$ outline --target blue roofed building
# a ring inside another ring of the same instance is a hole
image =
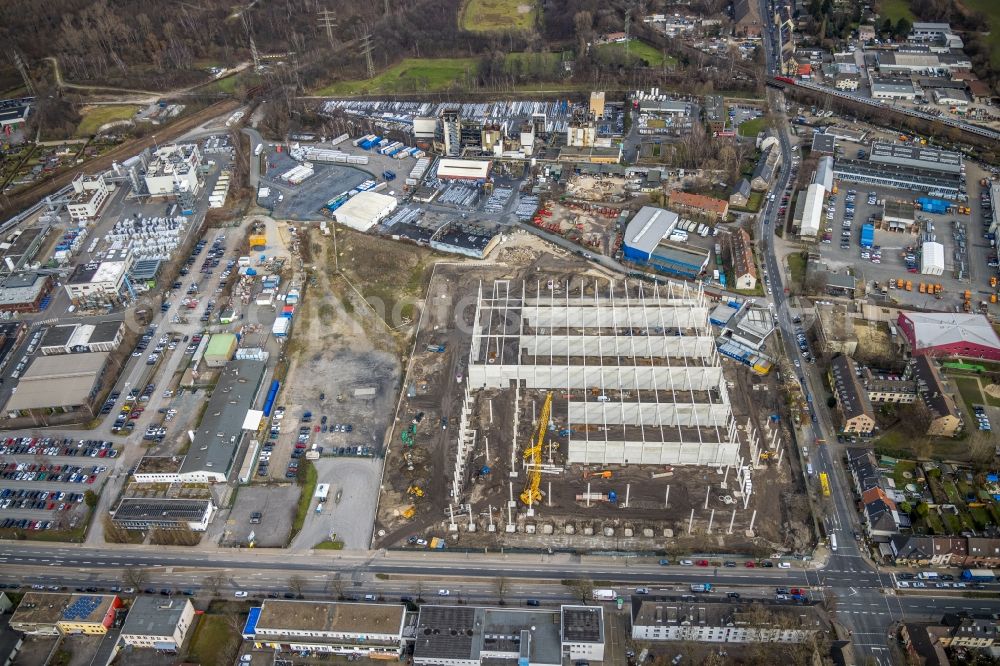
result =
[[[688,278],[695,278],[703,273],[708,264],[710,253],[696,248],[690,248],[665,241],[677,227],[679,217],[676,213],[652,206],[644,206],[627,225],[623,241],[623,255],[625,259],[635,263],[645,265],[668,274]]]

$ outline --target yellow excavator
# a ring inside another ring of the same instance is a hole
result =
[[[412,485],[407,489],[407,493],[416,497],[423,497],[425,493],[422,488],[416,485]]]
[[[523,454],[524,460],[528,462],[528,474],[526,486],[520,496],[521,501],[525,504],[531,506],[539,504],[542,497],[540,492],[542,452],[545,436],[550,418],[553,393],[548,392],[540,414],[538,418],[536,438],[530,447],[526,448]]]

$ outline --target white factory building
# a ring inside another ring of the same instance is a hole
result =
[[[391,214],[397,206],[397,201],[395,197],[371,191],[363,191],[352,197],[334,212],[334,217],[337,222],[361,232],[366,232]]]
[[[442,158],[438,161],[437,172],[437,177],[442,180],[453,180],[472,181],[482,183],[488,178],[491,166],[491,162],[487,160],[471,160]]]
[[[574,283],[550,292],[546,283],[497,282],[480,286],[469,361],[469,388],[537,391],[540,406],[546,392],[554,391],[553,411],[556,427],[568,432],[566,445],[560,444],[569,464],[736,465],[739,457],[739,441],[716,344],[708,324],[708,304],[701,290],[684,283],[652,285],[639,281]],[[530,411],[520,416],[530,421]]]
[[[98,213],[110,194],[115,188],[115,184],[106,182],[102,174],[88,176],[81,173],[72,181],[73,193],[67,205],[67,211],[72,219],[82,224],[97,217]]]
[[[816,238],[822,225],[825,189],[821,184],[814,183],[809,185],[807,189],[800,230],[800,236],[807,238]]]
[[[195,195],[199,190],[198,169],[202,162],[200,152],[196,144],[177,144],[161,147],[154,152],[152,161],[148,165],[144,178],[150,195],[157,196],[173,195],[183,191]]]

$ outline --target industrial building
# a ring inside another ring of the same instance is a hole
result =
[[[489,175],[492,164],[489,160],[472,160],[441,158],[437,165],[437,179],[448,181],[468,181],[478,183],[484,183]]]
[[[836,178],[844,181],[876,186],[932,193],[938,196],[955,199],[959,194],[962,183],[960,175],[911,167],[897,164],[877,163],[866,160],[840,159],[835,161],[834,174]]]
[[[124,336],[125,330],[124,320],[108,320],[94,324],[71,324],[55,325],[47,328],[39,345],[43,356],[76,353],[101,352],[111,352],[118,348]]]
[[[198,169],[202,163],[201,154],[196,144],[177,144],[158,148],[153,154],[144,174],[144,180],[150,196],[165,196],[185,194],[195,197],[199,190]]]
[[[0,100],[0,130],[9,127],[16,129],[25,123],[30,111],[31,106],[34,102],[35,97],[24,97],[26,98]]]
[[[193,441],[180,470],[180,478],[186,482],[226,482],[232,469],[244,438],[243,424],[247,413],[252,408],[262,381],[266,365],[264,361],[254,360],[234,360],[225,365],[206,407],[202,421],[194,431]]]
[[[563,606],[558,610],[425,605],[421,605],[416,626],[413,659],[415,666],[480,666],[486,664],[509,663],[530,664],[534,666],[557,666],[569,662],[600,662],[604,660],[605,646],[603,609],[599,606]]]
[[[926,171],[936,171],[952,174],[959,174],[964,171],[962,154],[958,153],[908,144],[892,144],[873,141],[868,160],[877,163],[907,166]]]
[[[822,225],[824,205],[825,189],[821,184],[813,183],[808,186],[805,195],[799,232],[802,238],[816,238]],[[798,196],[802,198],[801,191]]]
[[[818,161],[817,168],[813,178],[812,183],[818,184],[823,186],[825,192],[833,192],[834,168],[834,162],[832,157],[828,156],[823,156]]]
[[[589,147],[578,147],[568,146],[560,148],[557,160],[561,162],[584,164],[618,164],[622,158],[623,150],[621,144],[614,144],[608,147],[597,146]]]
[[[831,134],[817,132],[813,134],[811,149],[811,154],[823,156],[831,156],[835,154],[836,144],[836,137]]]
[[[191,499],[148,497],[123,497],[111,513],[113,522],[126,530],[147,531],[154,528],[166,530],[189,529],[196,532],[205,531],[217,512],[217,508],[211,499]]]
[[[9,622],[11,629],[25,634],[40,636],[75,635],[105,635],[113,623],[117,609],[122,606],[121,600],[115,595],[43,593],[28,592],[23,597],[17,608],[11,616]]]
[[[915,214],[912,202],[884,199],[882,219],[886,227],[891,230],[901,230],[906,231],[912,228],[915,221]]]
[[[253,643],[254,648],[283,652],[307,652],[325,654],[353,655],[372,659],[401,660],[407,639],[404,635],[407,608],[399,604],[382,604],[306,601],[264,600],[259,607],[252,608],[243,630],[243,638]],[[445,635],[452,636],[450,629]]]
[[[134,294],[128,274],[134,263],[134,258],[127,248],[109,251],[103,259],[78,265],[64,282],[64,287],[71,300],[75,303],[85,302],[89,299],[114,299]]]
[[[232,358],[238,343],[236,335],[229,333],[216,333],[211,336],[203,358],[207,367],[213,368],[224,367]]]
[[[161,596],[142,595],[134,599],[130,607],[120,635],[121,640],[125,645],[142,649],[153,649],[159,652],[177,652],[184,643],[186,636],[194,621],[195,608],[189,599],[176,596],[165,598]]]
[[[114,191],[116,187],[113,182],[106,182],[102,174],[87,176],[81,173],[71,182],[74,191],[66,205],[67,211],[72,219],[81,224],[96,218],[103,205],[108,199],[110,192]]]
[[[1000,339],[987,318],[981,314],[900,312],[896,324],[908,341],[910,354],[915,356],[957,357],[972,358],[1000,361]]]
[[[14,273],[7,277],[0,288],[0,312],[38,312],[41,308],[41,304],[50,293],[52,288],[52,276],[42,274],[35,271],[27,271],[19,273]]]
[[[706,643],[803,643],[809,641],[816,633],[826,631],[827,627],[815,606],[798,604],[792,605],[766,601],[756,608],[730,600],[686,597],[668,597],[653,599],[633,595],[631,605],[631,638],[636,641],[686,641]]]
[[[395,209],[398,203],[395,197],[371,191],[363,191],[352,197],[334,212],[334,217],[337,222],[361,232],[366,232],[390,215]]]
[[[468,367],[469,386],[479,389],[507,389],[516,384],[520,391],[558,391],[552,406],[557,429],[565,429],[567,441],[559,446],[569,464],[735,465],[739,456],[739,443],[719,356],[708,323],[708,304],[699,287],[673,282],[661,285],[627,280],[566,285],[561,296],[551,297],[542,282],[517,284],[502,280],[479,288]]]
[[[724,97],[720,95],[706,95],[704,99],[706,120],[709,130],[714,133],[719,133],[725,131],[727,119]]]
[[[73,364],[58,356],[43,356],[35,358],[21,377],[18,383],[17,392],[12,394],[4,408],[12,417],[25,413],[42,420],[47,413],[57,411],[69,412],[78,410],[90,417],[94,415],[93,404],[107,365],[110,354],[105,351],[73,355]]]
[[[594,147],[597,136],[597,129],[595,123],[591,121],[575,121],[568,124],[567,129],[567,145],[574,147]]]
[[[447,222],[436,230],[430,238],[429,243],[430,247],[437,250],[482,259],[489,255],[493,250],[503,239],[500,226],[493,224],[482,222],[462,220],[455,220]]]
[[[676,228],[679,216],[674,212],[650,206],[644,206],[627,225],[623,241],[623,256],[628,260],[670,274],[693,279],[705,272],[710,256],[708,252],[695,248],[690,248],[675,244],[669,244],[665,241]]]
[[[873,98],[881,100],[902,100],[911,101],[916,98],[917,93],[912,82],[908,79],[900,79],[878,78],[872,77],[870,82]]]

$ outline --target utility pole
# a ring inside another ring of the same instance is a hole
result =
[[[319,26],[325,29],[330,46],[334,46],[334,35],[333,31],[337,26],[337,20],[334,14],[334,12],[328,9],[319,10]]]
[[[26,64],[19,51],[13,49],[12,56],[15,65],[21,76],[28,93],[31,96],[35,96],[36,92]],[[58,62],[54,65],[58,68]]]
[[[362,43],[361,48],[366,58],[367,74],[368,79],[372,79],[375,75],[375,71],[371,55],[372,51],[371,36],[371,32],[366,27],[366,32],[361,38]]]

